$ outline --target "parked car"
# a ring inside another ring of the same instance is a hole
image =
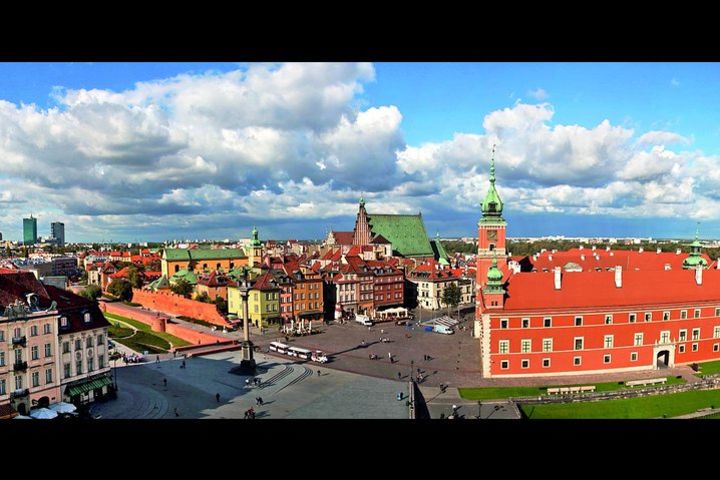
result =
[[[372,320],[366,315],[359,314],[355,314],[355,321],[359,323],[364,326],[372,326],[373,324]]]
[[[443,325],[436,325],[433,327],[433,331],[437,333],[446,334],[453,334],[454,330],[450,327]]]

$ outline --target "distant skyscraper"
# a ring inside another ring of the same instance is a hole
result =
[[[37,241],[37,219],[31,215],[30,218],[23,218],[23,243],[26,245],[34,245]]]
[[[51,222],[51,236],[59,247],[64,247],[65,243],[64,223],[60,222]]]

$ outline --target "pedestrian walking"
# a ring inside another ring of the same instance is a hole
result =
[[[398,379],[400,380],[402,376],[401,372],[398,372]]]
[[[156,357],[156,363],[159,363],[160,359],[158,354]]]
[[[250,386],[250,380],[249,378],[245,380],[245,384],[247,388],[248,387]]]
[[[163,379],[164,387],[167,388],[167,379],[165,378]]]
[[[318,377],[321,376],[321,371],[319,370],[317,370],[317,375]]]
[[[174,408],[174,413],[176,417],[179,417],[180,415],[177,407]]]
[[[216,402],[219,403],[220,401],[220,394],[218,393],[216,393],[215,398],[216,398]]]

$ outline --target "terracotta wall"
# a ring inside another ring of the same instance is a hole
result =
[[[218,313],[215,305],[196,301],[182,297],[171,292],[151,292],[138,289],[133,289],[133,296],[132,301],[141,305],[147,308],[173,315],[180,315],[190,317],[201,320],[220,326],[228,326],[228,322]]]
[[[220,337],[214,335],[196,331],[182,325],[176,324],[172,322],[168,322],[166,325],[166,332],[183,339],[189,342],[193,345],[216,344],[216,343],[228,341],[228,338]]]

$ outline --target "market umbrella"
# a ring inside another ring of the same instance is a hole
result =
[[[52,419],[58,416],[57,412],[54,411],[47,408],[42,408],[31,411],[30,416],[35,419]]]
[[[32,419],[32,417],[28,416],[20,415],[16,415],[18,416],[13,417],[13,419]]]
[[[60,402],[50,406],[49,409],[57,413],[70,413],[74,412],[78,409],[72,404],[64,402]]]

